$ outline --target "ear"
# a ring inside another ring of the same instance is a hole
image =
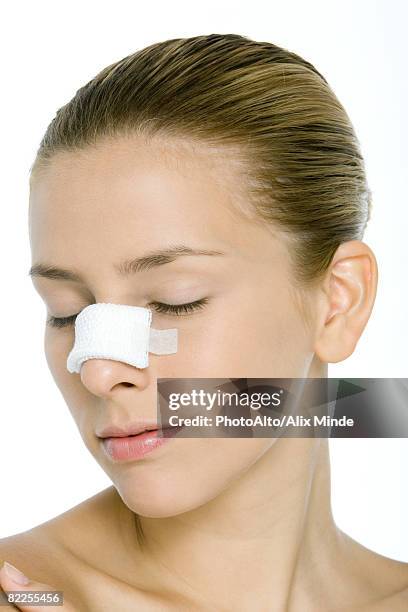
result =
[[[376,259],[370,247],[361,241],[355,240],[341,244],[334,255],[330,266],[321,287],[319,314],[319,319],[315,344],[315,352],[321,361],[331,363],[342,361],[352,354],[370,316],[375,301],[378,279],[378,268]]]

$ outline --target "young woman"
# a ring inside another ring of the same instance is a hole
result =
[[[111,427],[127,429],[138,419],[155,422],[157,378],[290,377],[327,377],[327,365],[351,356],[372,312],[377,286],[377,264],[372,250],[361,240],[370,214],[371,197],[358,142],[347,114],[323,76],[310,63],[285,49],[237,35],[209,35],[156,43],[105,68],[57,112],[40,145],[31,175],[29,217],[33,284],[47,306],[45,346],[47,362],[87,448],[112,481],[112,486],[48,522],[0,541],[0,583],[3,590],[63,590],[66,610],[275,612],[396,611],[408,609],[408,565],[378,555],[352,540],[335,525],[331,512],[328,440],[312,438],[173,438],[137,459],[117,460],[107,453],[102,430]],[[78,375],[67,372],[66,361],[73,344],[75,316],[88,305],[101,302],[142,306],[153,311],[153,328],[178,328],[179,346],[176,355],[150,355],[149,367],[142,369],[112,359],[88,359]],[[50,609],[18,603],[20,610]]]

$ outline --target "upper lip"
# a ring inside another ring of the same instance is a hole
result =
[[[124,426],[116,425],[110,425],[96,432],[96,435],[101,438],[114,437],[124,437],[141,433],[148,430],[151,431],[161,429],[157,422],[138,421],[130,424],[122,425]]]

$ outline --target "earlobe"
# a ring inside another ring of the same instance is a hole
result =
[[[322,285],[320,317],[315,345],[315,352],[321,361],[331,363],[342,361],[352,354],[367,323],[373,308],[377,289],[378,277],[378,269],[375,256],[370,247],[361,241],[356,240],[346,242],[340,245],[335,254]]]

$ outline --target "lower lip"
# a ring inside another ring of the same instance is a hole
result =
[[[111,437],[102,439],[102,445],[105,451],[110,458],[116,461],[141,460],[144,456],[161,447],[172,439],[183,427],[169,427],[164,430],[160,430],[146,431],[140,434],[124,437]]]

